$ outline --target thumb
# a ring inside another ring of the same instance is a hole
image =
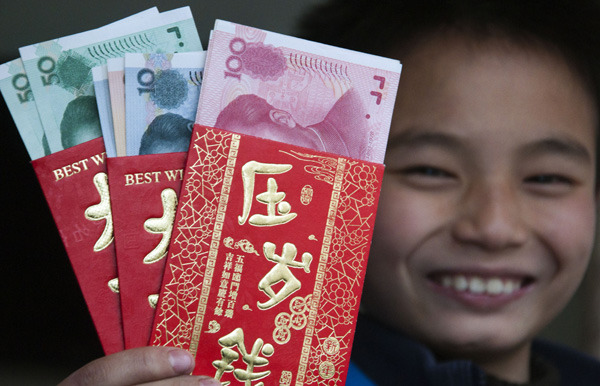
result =
[[[193,356],[185,350],[171,347],[142,347],[123,351],[94,360],[76,371],[63,381],[59,386],[76,386],[105,384],[116,385],[129,385],[157,381],[191,373],[195,364]],[[218,381],[207,379],[206,385],[219,385]]]

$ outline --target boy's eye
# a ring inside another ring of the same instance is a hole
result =
[[[568,193],[576,183],[575,179],[559,174],[538,174],[540,175],[535,175],[525,178],[524,183],[533,193],[545,196],[559,196]]]
[[[454,184],[457,178],[455,174],[445,169],[433,166],[421,165],[416,166],[411,166],[399,169],[396,173],[400,180],[408,185],[418,189],[435,189],[446,188]]]
[[[436,167],[426,166],[414,166],[416,167],[411,167],[404,170],[404,174],[411,175],[419,175],[429,177],[443,177],[450,178],[454,176],[452,174],[442,169]]]
[[[553,174],[541,174],[525,178],[525,183],[548,184],[569,184],[567,185],[573,184],[573,180],[567,177],[561,175]]]

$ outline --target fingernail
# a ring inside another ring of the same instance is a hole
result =
[[[215,379],[214,378],[206,377],[200,377],[199,380],[199,384],[202,386],[221,386],[221,383]]]
[[[192,371],[194,366],[194,360],[191,354],[184,350],[172,350],[168,352],[169,357],[169,361],[171,365],[175,372],[180,373],[188,373]]]

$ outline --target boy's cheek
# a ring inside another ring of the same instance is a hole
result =
[[[551,248],[559,260],[558,264],[587,264],[594,244],[597,211],[594,197],[582,196],[571,199],[555,205],[548,204],[544,205],[530,206],[528,217],[536,237],[541,238]]]
[[[427,196],[393,184],[386,186],[385,181],[381,192],[379,206],[374,233],[374,241],[394,244],[399,249],[411,249],[410,245],[418,241],[447,221],[451,206],[447,201]]]

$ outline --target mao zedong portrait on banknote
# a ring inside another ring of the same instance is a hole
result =
[[[333,153],[354,158],[365,158],[365,145],[367,141],[365,137],[368,132],[363,123],[366,115],[361,101],[354,90],[350,89],[339,99],[335,103],[323,119],[304,127],[296,122],[291,112],[276,108],[260,97],[253,94],[241,95],[235,99],[221,111],[215,124],[216,127],[236,132],[242,132],[264,138],[268,138],[287,143],[294,143],[300,146]]]
[[[157,116],[148,126],[142,137],[139,151],[139,155],[150,154],[180,152],[184,152],[188,150],[194,122],[175,113],[168,113]]]
[[[100,125],[100,120],[95,97],[83,95],[75,98],[66,105],[60,125],[60,133],[62,145],[66,149],[83,143],[102,136]]]

